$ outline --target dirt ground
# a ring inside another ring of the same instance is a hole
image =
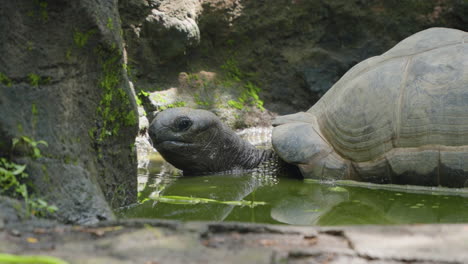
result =
[[[230,223],[192,222],[185,223],[172,221],[146,220],[127,220],[102,223],[95,226],[68,226],[47,222],[27,222],[4,226],[0,232],[0,252],[21,255],[44,255],[57,257],[72,263],[123,263],[161,264],[194,263],[270,263],[425,263],[468,263],[468,225],[424,225],[390,226],[317,227],[308,227]]]

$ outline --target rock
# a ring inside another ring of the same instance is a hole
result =
[[[120,34],[120,20],[117,8],[117,1],[32,1],[22,0],[2,4],[0,11],[0,53],[0,79],[0,153],[12,162],[27,165],[26,171],[32,184],[32,194],[60,207],[55,216],[63,222],[90,223],[114,217],[111,208],[134,202],[136,198],[136,161],[133,142],[137,132],[138,120],[135,103],[124,68],[122,59],[123,43]],[[13,149],[12,140],[20,142]],[[42,140],[48,144],[37,144]]]
[[[336,227],[310,227],[236,223],[181,222],[141,219],[139,220],[123,220],[112,222],[104,222],[96,226],[54,226],[49,224],[25,223],[0,232],[0,249],[7,254],[42,255],[58,257],[70,263],[202,263],[263,263],[379,263],[391,264],[406,263],[467,263],[466,241],[468,237],[466,224],[453,225],[373,226]],[[29,237],[34,243],[25,243]]]
[[[456,0],[440,2],[425,2],[403,1],[396,6],[387,1],[348,1],[344,0],[324,1],[278,0],[266,1],[230,1],[208,0],[204,6],[204,10],[199,20],[201,35],[200,45],[192,53],[193,64],[197,64],[198,60],[211,61],[230,54],[236,57],[240,67],[257,73],[263,88],[261,95],[267,109],[281,114],[305,110],[323,94],[350,68],[357,63],[369,57],[380,54],[404,38],[423,29],[435,26],[453,27],[466,30],[466,24],[461,17],[467,17],[466,10],[468,3]],[[233,6],[219,3],[236,2]],[[215,58],[208,54],[217,54]],[[235,6],[239,11],[233,12]]]
[[[226,71],[225,67],[228,61],[236,61],[239,70],[249,74],[243,78],[256,84],[261,88],[260,97],[265,103],[265,108],[275,113],[286,114],[306,110],[316,101],[349,69],[357,63],[372,56],[380,54],[411,34],[430,27],[441,26],[467,30],[468,2],[459,0],[437,1],[419,1],[405,0],[396,5],[389,1],[335,0],[331,1],[309,0],[278,0],[264,1],[226,0],[202,0],[202,11],[191,1],[170,1],[175,4],[171,12],[162,11],[165,1],[159,1],[160,7],[155,8],[165,14],[167,21],[183,21],[182,17],[188,17],[189,10],[198,16],[190,17],[197,22],[200,33],[200,41],[198,45],[191,45],[196,38],[181,27],[177,30],[183,38],[167,33],[173,42],[169,43],[158,30],[150,30],[149,22],[143,20],[151,15],[151,3],[139,20],[135,17],[133,9],[124,8],[125,3],[138,2],[137,0],[128,0],[119,3],[125,27],[125,37],[129,45],[131,61],[139,71],[136,82],[137,87],[153,91],[156,86],[158,91],[178,87],[178,77],[181,72],[191,74],[207,71],[219,74]],[[158,18],[150,23],[170,24]],[[132,27],[141,31],[140,37],[135,37]],[[168,51],[160,48],[169,44],[175,47]],[[147,34],[142,37],[144,27],[148,28]]]
[[[25,217],[25,212],[21,203],[18,201],[14,199],[8,197],[2,196],[0,196],[0,230],[2,230],[8,222],[9,223],[16,222]]]
[[[227,85],[228,81],[218,78],[216,74],[212,72],[201,71],[201,72],[190,74],[183,72],[179,74],[178,83],[177,88],[173,87],[162,91],[158,91],[150,93],[144,104],[146,111],[149,112],[148,118],[151,122],[157,112],[168,108],[181,107],[200,108],[212,111],[226,124],[231,127],[236,129],[240,129],[248,127],[259,126],[265,127],[270,125],[274,114],[269,111],[253,106],[251,102],[241,102],[239,108],[234,107],[230,107],[230,103],[242,96],[242,92],[237,91],[245,88],[238,89],[244,84],[241,82]]]
[[[183,63],[182,59],[185,55],[188,48],[199,44],[200,38],[200,32],[196,20],[201,10],[201,6],[199,0],[152,0],[148,1],[134,0],[119,1],[120,11],[124,20],[123,28],[130,58],[131,58],[138,77],[146,79],[150,86],[152,81],[164,81],[166,76],[157,73],[166,72],[166,68],[172,68],[167,65]]]

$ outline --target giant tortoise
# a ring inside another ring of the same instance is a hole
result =
[[[378,183],[413,184],[417,185],[459,187],[468,186],[468,33],[459,30],[443,28],[431,28],[408,37],[382,55],[370,58],[354,66],[314,105],[308,111],[279,117],[274,120],[272,143],[274,151],[258,149],[241,139],[211,112],[184,108],[169,109],[159,113],[150,125],[150,135],[154,146],[168,162],[190,174],[253,168],[276,155],[286,162],[298,166],[303,177],[319,179],[345,179]]]

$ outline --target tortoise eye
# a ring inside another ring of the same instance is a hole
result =
[[[175,121],[175,129],[176,127],[177,131],[181,131],[180,132],[188,130],[192,125],[193,124],[191,120],[189,118],[185,117],[181,117]]]

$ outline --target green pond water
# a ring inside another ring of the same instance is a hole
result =
[[[152,218],[182,220],[234,221],[260,223],[307,225],[336,225],[381,224],[440,223],[468,223],[468,188],[460,189],[435,188],[408,186],[381,185],[351,182],[340,182],[328,183],[277,176],[273,176],[263,172],[254,172],[232,175],[213,175],[190,177],[179,176],[177,172],[172,172],[169,165],[157,156],[152,159],[148,170],[140,171],[139,180],[139,204],[121,209],[116,213],[122,218]]]

